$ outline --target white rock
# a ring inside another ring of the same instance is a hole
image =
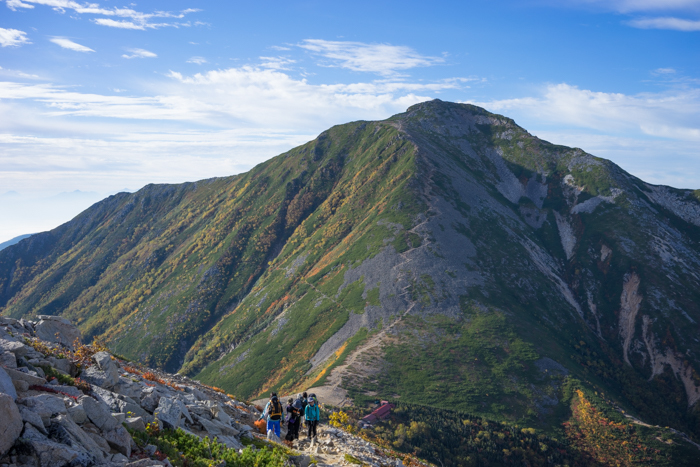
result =
[[[25,373],[21,371],[8,368],[4,369],[13,381],[17,381],[17,380],[26,382],[29,385],[42,385],[46,384],[46,379],[42,378]]]
[[[4,339],[0,339],[0,352],[9,352],[13,353],[17,357],[21,357],[27,355],[29,351],[29,347],[22,343],[12,340]]]
[[[181,417],[182,413],[181,409],[181,405],[184,406],[181,402],[169,397],[161,397],[158,406],[153,414],[164,424],[166,428],[176,428],[181,426]]]
[[[142,417],[128,417],[124,422],[128,428],[134,430],[138,431],[142,431],[142,432],[146,430],[146,424]]]
[[[9,450],[21,433],[23,424],[20,413],[12,397],[6,394],[0,394],[0,422],[0,457],[4,455]]]
[[[126,419],[126,414],[124,413],[111,413],[112,417],[117,421],[117,423],[121,425]]]
[[[35,332],[37,337],[43,340],[63,344],[74,351],[74,343],[76,339],[80,340],[80,332],[71,322],[64,318],[56,316],[39,315],[40,321],[35,327]]]

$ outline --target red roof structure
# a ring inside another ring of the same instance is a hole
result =
[[[362,418],[361,420],[369,424],[376,422],[378,420],[383,419],[389,416],[391,412],[391,409],[395,408],[395,405],[390,403],[387,401],[381,401],[381,405],[368,415]]]

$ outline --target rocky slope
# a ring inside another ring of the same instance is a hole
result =
[[[259,410],[189,378],[133,366],[103,350],[80,344],[78,330],[63,318],[44,316],[38,322],[0,317],[0,467],[84,467],[100,465],[107,467],[127,466],[132,467],[199,465],[186,452],[171,461],[158,445],[145,443],[147,431],[156,444],[158,430],[176,429],[199,438],[215,439],[229,449],[243,453],[244,443],[254,450],[256,445],[266,449],[267,443],[252,423],[260,417]],[[318,440],[295,442],[298,451],[287,450],[277,458],[288,466],[308,466],[312,460],[318,465],[347,465],[346,453],[371,465],[404,466],[402,460],[384,454],[376,446],[340,430],[321,425]],[[228,461],[214,457],[206,465],[226,465]]]
[[[536,138],[509,119],[473,106],[431,101],[381,122],[356,122],[333,127],[314,140],[262,164],[245,174],[181,185],[149,186],[134,194],[120,194],[103,201],[54,231],[38,234],[0,252],[0,304],[4,316],[62,315],[74,321],[88,339],[103,336],[112,350],[143,363],[192,376],[244,398],[317,386],[359,405],[379,397],[451,409],[556,431],[571,413],[561,393],[567,379],[576,378],[593,391],[603,391],[625,410],[654,424],[682,429],[696,440],[700,437],[700,342],[697,338],[700,309],[700,205],[696,192],[646,184],[610,162],[576,149],[554,145]]]

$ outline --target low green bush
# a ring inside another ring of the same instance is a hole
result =
[[[271,448],[267,446],[260,449],[248,446],[239,453],[236,449],[230,448],[216,439],[202,438],[186,433],[182,429],[173,430],[169,429],[158,430],[151,423],[146,432],[130,431],[135,441],[141,446],[149,444],[155,445],[162,456],[166,456],[175,467],[213,467],[225,462],[225,467],[282,467],[289,456],[280,448]]]

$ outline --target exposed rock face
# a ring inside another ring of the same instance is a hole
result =
[[[625,362],[631,366],[628,356],[630,345],[635,332],[635,325],[637,314],[638,314],[642,298],[638,293],[640,282],[640,277],[633,272],[625,276],[624,280],[620,306],[619,325],[620,335],[623,340],[623,354]]]
[[[22,431],[22,419],[18,409],[12,397],[6,394],[0,394],[0,456],[4,455],[16,441]]]

